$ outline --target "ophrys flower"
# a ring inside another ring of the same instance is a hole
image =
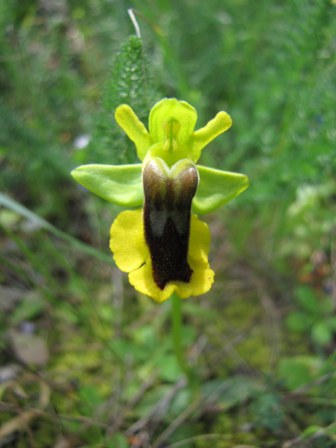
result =
[[[211,141],[230,127],[232,123],[230,116],[225,112],[219,112],[204,128],[194,131],[197,118],[196,110],[186,102],[175,99],[163,99],[151,108],[148,131],[128,105],[121,105],[116,110],[115,116],[117,122],[135,144],[138,156],[142,163],[133,165],[82,165],[72,172],[73,177],[82,185],[99,196],[118,205],[142,208],[120,213],[111,226],[110,245],[117,266],[123,271],[129,273],[129,280],[134,288],[160,302],[169,298],[174,291],[182,298],[205,293],[211,288],[215,274],[209,267],[208,256],[210,236],[207,224],[199,220],[196,214],[208,213],[227,203],[247,188],[249,179],[244,175],[219,170],[195,164],[200,158],[202,149]]]

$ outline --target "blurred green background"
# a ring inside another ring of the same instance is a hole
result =
[[[336,4],[330,0],[249,1],[245,0],[164,0],[120,1],[98,0],[5,0],[0,3],[0,246],[0,446],[69,448],[74,447],[208,447],[330,447],[336,446],[336,313],[336,161],[335,152],[336,130]],[[212,233],[211,263],[216,273],[216,283],[208,295],[183,301],[185,352],[201,386],[199,395],[188,390],[171,348],[170,302],[160,305],[138,295],[114,266],[108,248],[109,226],[120,209],[92,196],[75,184],[68,173],[81,163],[122,163],[136,161],[133,147],[113,121],[113,109],[122,102],[130,104],[145,122],[154,102],[169,95],[188,101],[198,110],[200,128],[221,109],[233,116],[233,128],[207,147],[201,163],[249,175],[251,186],[243,195],[207,219]],[[126,10],[133,7],[142,33],[142,43],[131,37],[135,32]]]

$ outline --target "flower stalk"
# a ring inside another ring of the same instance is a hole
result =
[[[182,338],[183,330],[181,298],[174,292],[171,297],[171,307],[172,312],[171,316],[172,326],[172,344],[176,360],[183,373],[186,377],[190,389],[197,389],[197,381],[196,377],[194,373],[187,363],[185,354],[183,349]]]

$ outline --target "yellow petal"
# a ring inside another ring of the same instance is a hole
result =
[[[138,268],[143,264],[149,256],[149,252],[144,239],[143,221],[142,214],[142,209],[130,211],[125,211],[119,214],[112,224],[110,231],[110,248],[112,252],[117,266],[124,272],[130,272]]]
[[[177,285],[177,293],[182,299],[187,298],[191,296],[196,296],[204,294],[210,290],[214,281],[214,272],[210,268],[208,263],[199,262],[196,260],[189,260],[190,267],[193,271],[190,282],[186,283],[178,282]]]
[[[193,262],[191,264],[193,271],[190,282],[189,283],[179,282],[169,282],[163,290],[162,290],[157,286],[153,279],[151,263],[149,259],[148,262],[140,268],[130,273],[129,274],[129,282],[139,292],[152,298],[156,301],[160,303],[170,298],[172,294],[176,291],[180,298],[184,299],[193,296],[197,296],[205,293],[210,290],[214,280],[214,272],[210,269],[208,264]]]
[[[129,281],[134,287],[138,291],[152,298],[158,302],[162,302],[166,300],[176,291],[178,295],[182,298],[204,294],[210,290],[214,280],[214,272],[210,269],[208,261],[208,253],[210,242],[210,234],[207,224],[201,221],[194,215],[192,215],[191,222],[188,261],[193,272],[189,283],[177,281],[168,283],[163,290],[158,287],[153,278],[152,267],[150,256],[144,265],[129,274]]]
[[[210,243],[210,234],[208,226],[205,222],[199,220],[196,215],[192,215],[191,218],[190,237],[189,241],[188,262],[193,272],[189,283],[177,282],[177,294],[182,298],[186,298],[190,296],[197,296],[208,292],[211,288],[214,281],[214,273],[210,268],[208,261],[208,255]]]
[[[172,283],[167,284],[163,290],[158,287],[154,281],[152,271],[152,266],[151,262],[149,258],[143,266],[129,274],[129,281],[132,286],[139,292],[152,298],[156,301],[160,303],[168,299],[173,293],[176,289],[176,285]]]
[[[111,226],[110,237],[110,247],[113,253],[116,264],[123,271],[129,273],[129,282],[137,291],[152,298],[156,301],[160,303],[168,299],[176,291],[180,298],[185,298],[204,294],[210,290],[214,280],[214,272],[210,269],[208,261],[208,254],[210,242],[210,234],[207,224],[199,220],[196,215],[192,215],[191,220],[190,238],[189,245],[188,262],[193,272],[191,276],[190,282],[169,282],[162,291],[158,286],[153,279],[152,265],[149,250],[145,241],[143,225],[143,214],[141,209],[132,211],[125,211],[119,214]]]
[[[204,222],[198,219],[196,215],[192,214],[191,219],[190,235],[189,246],[189,250],[188,259],[193,259],[201,261],[208,263],[208,255],[210,244],[210,232],[207,224]]]

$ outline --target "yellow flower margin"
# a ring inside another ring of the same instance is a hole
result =
[[[162,291],[156,284],[153,279],[151,257],[144,238],[143,210],[141,209],[130,211],[128,210],[120,213],[114,221],[111,227],[110,234],[110,249],[114,255],[114,259],[117,265],[123,272],[127,272],[130,284],[140,292],[154,299],[158,302],[162,302],[166,300],[175,292],[182,298],[204,294],[210,290],[214,280],[214,272],[210,269],[208,261],[208,255],[210,243],[210,233],[207,224],[199,220],[195,214],[191,215],[191,222],[188,257],[188,262],[193,272],[189,283],[179,282],[169,282]]]

